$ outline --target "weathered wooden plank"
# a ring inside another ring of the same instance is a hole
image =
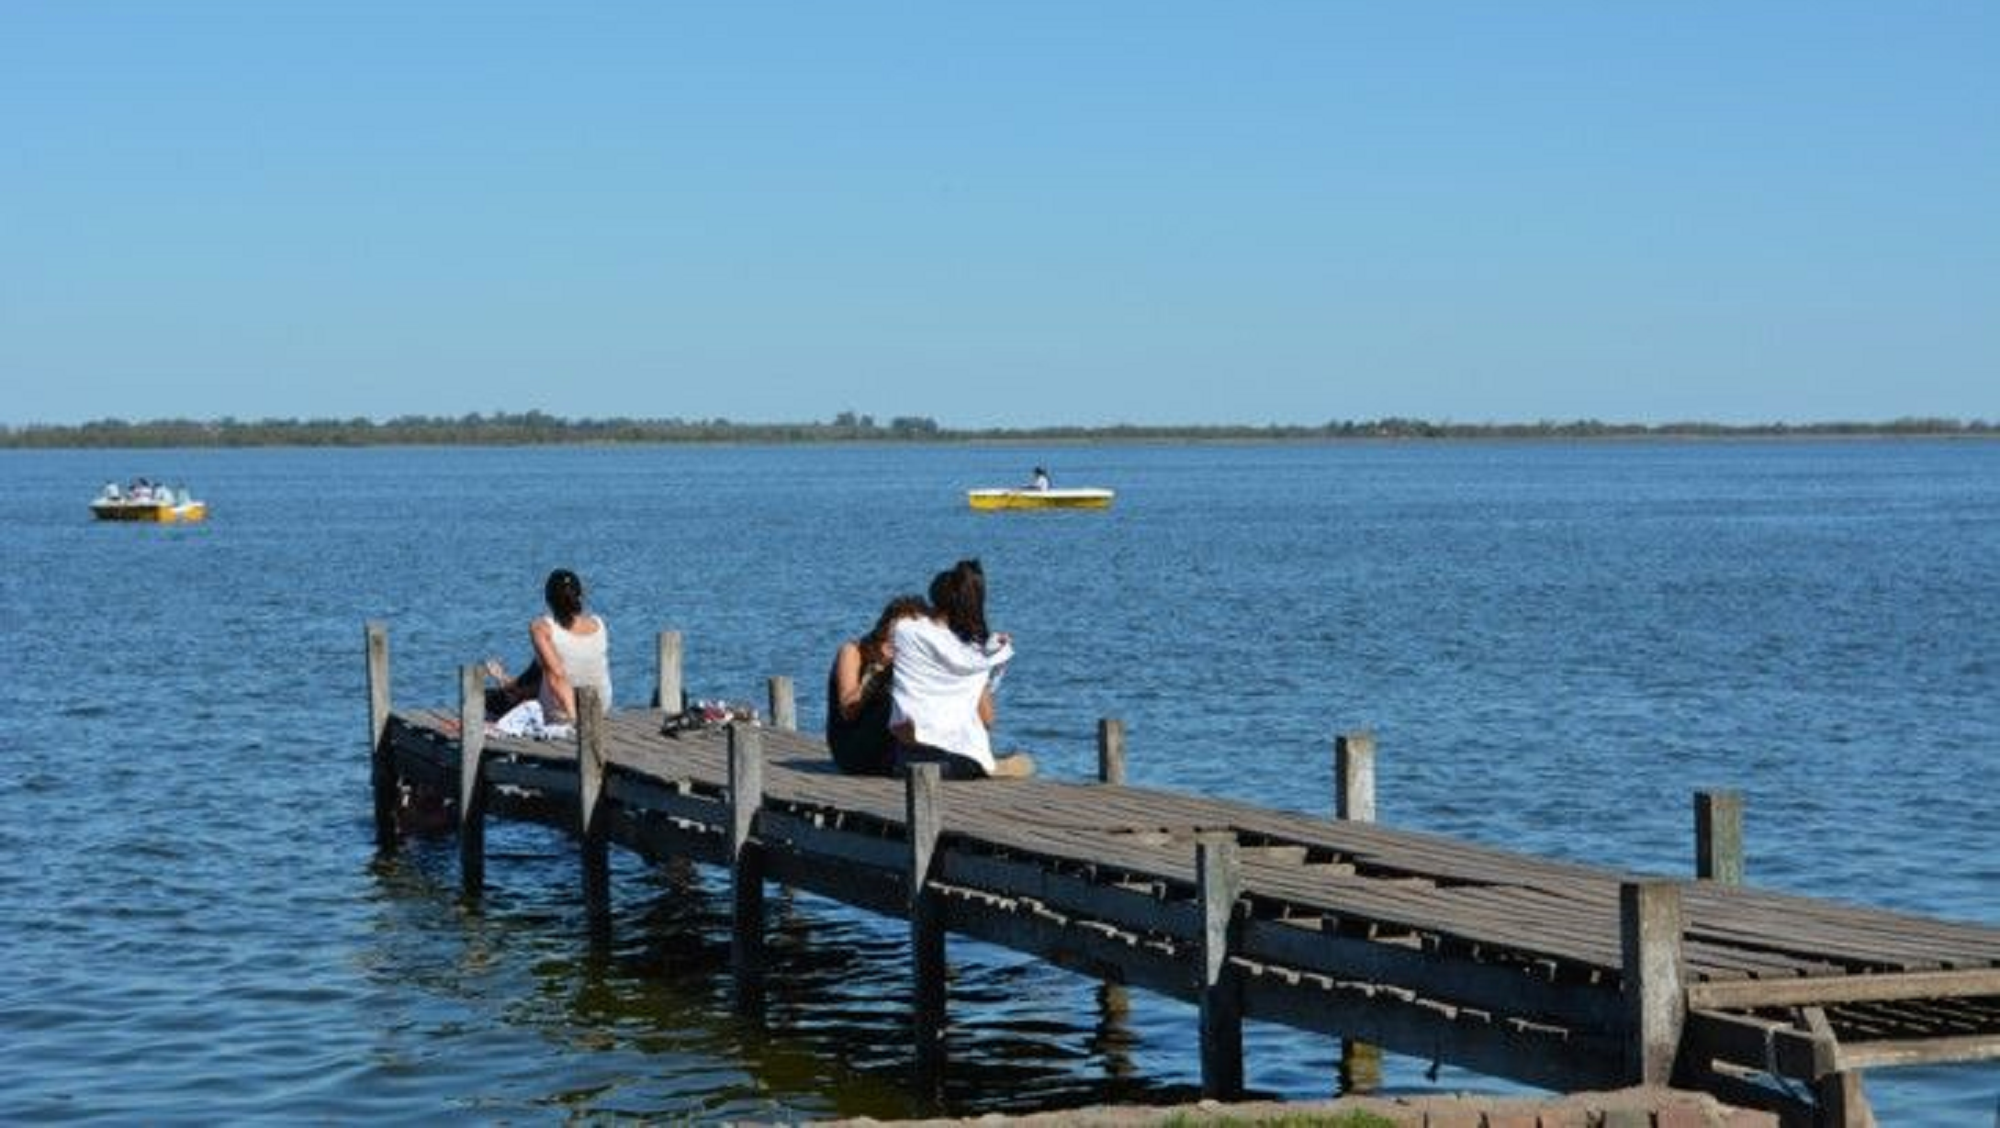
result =
[[[730,812],[726,796],[710,796],[685,793],[672,784],[619,771],[611,773],[606,781],[610,798],[623,805],[638,808],[658,815],[711,827],[720,832],[729,826]]]
[[[1129,930],[1168,935],[1187,940],[1195,939],[1200,926],[1199,908],[1191,901],[1167,902],[1149,894],[1104,885],[1043,867],[1031,861],[954,850],[944,858],[941,878],[952,883],[1010,896],[1031,898],[1068,913],[1110,923]]]
[[[1623,1067],[1620,1044],[1614,1039],[1524,1030],[1507,1024],[1460,1021],[1452,1008],[1355,989],[1315,988],[1258,976],[1247,976],[1242,986],[1246,1013],[1254,1018],[1339,1037],[1351,1037],[1423,1060],[1444,1060],[1483,1072],[1557,1090],[1613,1088],[1622,1084]]]
[[[1537,979],[1523,965],[1487,964],[1445,957],[1420,949],[1330,934],[1277,921],[1251,920],[1243,924],[1242,951],[1246,958],[1339,979],[1391,984],[1409,988],[1429,998],[1486,1009],[1498,1014],[1538,1019],[1605,1033],[1616,1032],[1624,1018],[1623,1004],[1614,986],[1595,987]]]
[[[1940,1064],[2000,1060],[2000,1031],[1979,1034],[1934,1038],[1900,1039],[1889,1041],[1841,1043],[1837,1054],[1841,1070],[1850,1071],[1896,1066]]]
[[[1783,1022],[1717,1011],[1691,1010],[1686,1014],[1682,1052],[1688,1061],[1699,1068],[1714,1060],[1750,1069],[1774,1071],[1788,1078],[1810,1082],[1838,1067],[1833,1039],[1818,1039]]]
[[[909,848],[906,842],[870,835],[853,833],[816,825],[804,818],[771,810],[768,806],[759,816],[757,826],[759,840],[768,848],[781,847],[800,854],[833,860],[856,866],[886,870],[901,878],[907,871]]]
[[[1761,981],[1693,984],[1688,989],[1689,1007],[1712,1010],[1749,1009],[1877,1001],[2000,995],[2000,968],[1875,975],[1855,975],[1829,979]]]
[[[941,897],[946,923],[951,931],[1043,959],[1055,966],[1119,983],[1142,987],[1170,998],[1193,1002],[1195,993],[1185,956],[1172,946],[1147,944],[1115,931],[1070,927],[1062,917],[1038,913],[1001,899],[938,883],[932,885]]]

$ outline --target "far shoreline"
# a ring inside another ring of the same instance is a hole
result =
[[[164,449],[609,446],[991,446],[995,447],[1176,444],[1181,445],[1293,445],[1467,443],[1646,443],[1796,441],[1974,440],[2000,438],[2000,422],[1912,417],[1881,422],[1774,423],[1741,425],[1694,422],[1659,424],[1609,423],[1598,421],[1462,424],[1398,418],[1308,425],[1114,425],[1095,427],[947,428],[926,417],[897,417],[885,425],[846,413],[826,423],[742,423],[725,420],[563,419],[533,412],[517,415],[330,420],[323,419],[96,421],[79,424],[0,425],[0,449]]]

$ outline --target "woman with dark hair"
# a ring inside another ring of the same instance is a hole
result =
[[[904,595],[891,600],[882,611],[873,629],[866,636],[844,642],[838,649],[828,679],[825,732],[829,750],[843,773],[862,775],[890,775],[894,767],[894,742],[889,730],[891,676],[894,647],[890,634],[899,620],[925,616],[931,610],[920,596]]]
[[[584,610],[583,586],[577,575],[568,569],[558,569],[550,573],[545,584],[545,599],[550,613],[531,622],[530,634],[541,676],[538,696],[545,722],[550,725],[574,723],[576,714],[575,689],[582,685],[596,688],[607,711],[611,706],[612,690],[608,664],[608,629],[601,618]]]
[[[990,732],[995,720],[992,688],[1014,653],[1008,635],[990,633],[986,624],[984,571],[977,560],[961,560],[952,568],[935,576],[930,587],[931,615],[897,621],[890,634],[894,648],[891,729],[897,738],[901,763],[939,762],[947,778],[1020,777],[1033,774],[1033,760],[1024,753],[998,758],[992,753]]]

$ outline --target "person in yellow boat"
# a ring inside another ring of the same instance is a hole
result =
[[[993,689],[1014,653],[1010,637],[988,631],[985,616],[985,580],[978,560],[961,560],[952,568],[935,576],[929,589],[931,614],[897,621],[890,634],[894,648],[890,727],[897,740],[900,767],[926,762],[939,763],[946,778],[1021,777],[1033,774],[1034,760],[1025,754],[995,757],[990,736],[996,717]]]
[[[897,596],[884,607],[873,629],[867,635],[841,643],[829,673],[825,735],[830,753],[843,773],[862,775],[891,775],[894,768],[894,740],[889,729],[894,647],[890,634],[898,621],[929,615],[930,608],[921,596]]]
[[[1040,491],[1048,490],[1051,486],[1050,476],[1044,467],[1038,466],[1034,468],[1029,488]]]

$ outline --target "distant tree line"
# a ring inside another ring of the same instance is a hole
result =
[[[1395,417],[1366,421],[1340,420],[1318,425],[1121,425],[962,429],[942,427],[929,416],[895,416],[882,423],[871,415],[842,412],[827,422],[753,423],[725,419],[569,419],[531,411],[456,416],[403,416],[390,419],[168,419],[132,422],[110,418],[74,425],[0,425],[0,448],[55,448],[461,445],[713,443],[798,443],[944,441],[1230,441],[1385,439],[1607,439],[1664,437],[1715,438],[1809,436],[1992,436],[2000,433],[2000,422],[1905,417],[1885,422],[1774,423],[1739,425],[1698,422],[1643,424],[1586,420],[1509,423],[1454,423]]]

